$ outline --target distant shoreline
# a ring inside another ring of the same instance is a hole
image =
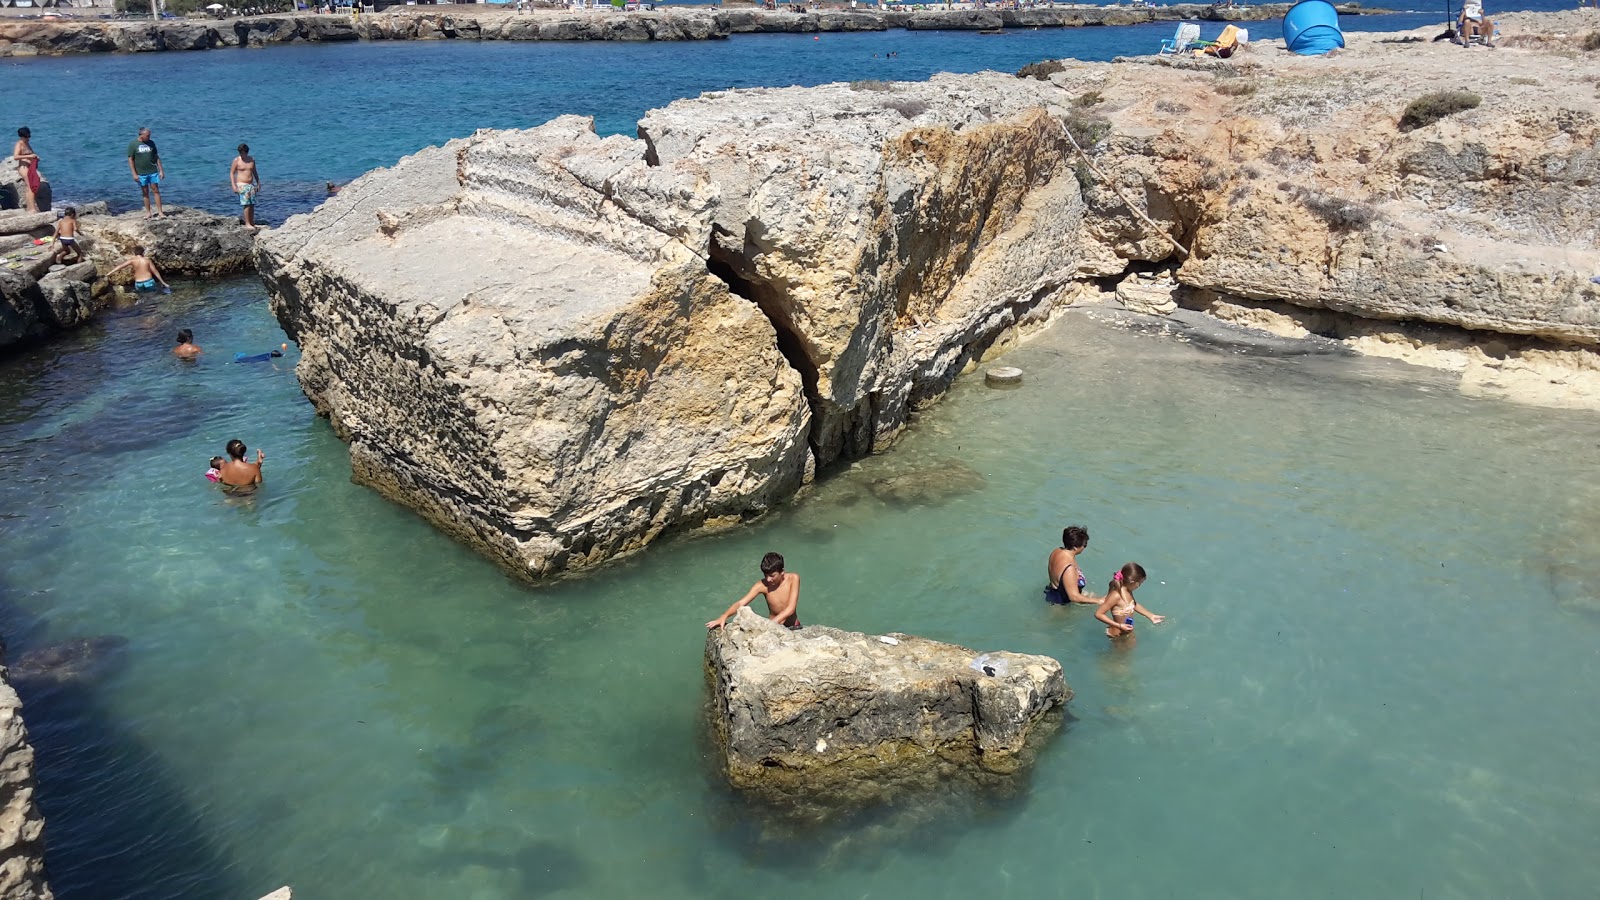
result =
[[[1057,6],[1021,9],[834,10],[800,13],[752,8],[672,7],[643,12],[543,10],[525,12],[477,7],[394,7],[382,13],[351,16],[302,13],[213,20],[185,19],[160,21],[85,19],[0,19],[0,57],[54,56],[80,53],[186,51],[265,46],[275,44],[413,40],[600,41],[695,41],[724,39],[733,34],[776,33],[837,33],[901,29],[915,31],[970,31],[1134,25],[1166,21],[1200,20],[1249,22],[1281,18],[1290,3],[1232,8],[1198,4],[1140,7]],[[1338,7],[1343,15],[1385,14],[1391,12],[1346,5]]]

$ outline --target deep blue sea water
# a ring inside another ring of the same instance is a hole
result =
[[[303,400],[288,357],[250,368],[226,360],[285,340],[252,279],[181,283],[173,297],[108,313],[91,326],[0,363],[0,625],[11,664],[55,642],[113,635],[77,679],[20,682],[37,751],[54,887],[63,900],[256,897],[289,882],[298,898],[995,898],[1587,898],[1600,880],[1600,773],[1590,759],[1600,736],[1600,566],[1594,562],[1600,417],[1463,399],[1445,375],[1375,360],[1262,358],[1131,331],[1074,312],[1005,359],[1029,372],[1022,390],[994,391],[965,380],[893,449],[824,481],[814,498],[735,534],[668,541],[592,576],[530,590],[349,479],[346,450]],[[308,208],[326,179],[341,180],[475,128],[530,126],[562,112],[592,113],[601,131],[626,133],[642,110],[707,89],[1000,69],[1061,55],[1099,59],[1152,48],[1173,26],[1014,33],[753,36],[697,45],[390,44],[28,60],[4,68],[39,91],[0,90],[0,122],[27,123],[62,197],[130,196],[122,150],[138,123],[156,128],[174,201],[228,211],[226,164],[239,139],[253,144],[268,181],[264,219]],[[868,631],[904,630],[975,646],[1048,653],[1062,660],[1078,699],[1021,798],[971,809],[936,805],[795,837],[737,803],[714,779],[699,735],[701,624],[745,589],[764,551],[779,548],[806,580],[807,619]],[[1045,554],[1069,520],[1092,528],[1085,568],[1100,579],[1129,557],[1152,571],[1141,600],[1172,618],[1126,651],[1109,650],[1085,611],[1046,608],[1038,597]],[[268,452],[268,488],[251,501],[225,501],[202,480],[205,460],[235,435]],[[959,464],[983,475],[982,488],[895,505],[872,493],[880,478]],[[166,354],[176,328],[193,327],[208,354],[192,365]],[[1444,17],[1348,19],[1346,27],[1420,27]]]

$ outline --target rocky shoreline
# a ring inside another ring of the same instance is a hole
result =
[[[295,217],[257,242],[257,260],[280,322],[303,349],[298,371],[306,394],[350,447],[355,476],[526,578],[582,569],[641,548],[667,531],[723,526],[759,516],[798,492],[821,470],[884,448],[959,376],[1071,303],[1114,303],[1157,316],[1185,308],[1249,326],[1336,338],[1360,350],[1456,368],[1488,394],[1553,405],[1600,405],[1600,290],[1587,279],[1599,270],[1596,100],[1567,63],[1584,39],[1560,14],[1504,17],[1502,50],[1477,55],[1418,36],[1351,35],[1351,49],[1335,59],[1302,58],[1265,45],[1227,61],[1071,62],[1036,69],[1042,80],[983,73],[912,83],[875,82],[711,93],[647,113],[635,137],[597,137],[590,120],[567,116],[529,131],[481,132],[364,176],[311,215]],[[1475,105],[1410,129],[1399,123],[1431,86],[1469,76],[1483,92]],[[1424,359],[1426,348],[1462,359]]]
[[[733,34],[880,31],[892,29],[979,31],[1142,24],[1164,20],[1257,21],[1280,18],[1291,4],[1268,4],[1230,9],[1204,4],[1180,4],[1154,7],[1078,7],[1005,10],[927,10],[902,12],[867,10],[843,10],[799,13],[748,8],[677,8],[635,13],[540,11],[519,14],[501,11],[435,13],[415,11],[422,8],[394,7],[392,12],[360,17],[305,14],[260,16],[221,21],[188,20],[159,22],[72,20],[0,20],[0,58],[99,52],[189,51],[299,43],[425,40],[592,41],[691,41],[721,39]],[[1367,15],[1387,13],[1348,3],[1339,7],[1341,15]]]
[[[0,664],[0,821],[5,823],[0,830],[0,897],[21,900],[52,900],[53,894],[46,880],[44,836],[44,821],[35,801],[36,790],[35,755],[22,715],[22,703],[4,666]]]

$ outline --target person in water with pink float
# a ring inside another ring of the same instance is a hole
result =
[[[1097,619],[1107,624],[1106,634],[1108,638],[1119,638],[1132,633],[1134,612],[1144,616],[1153,624],[1161,624],[1165,617],[1153,613],[1138,603],[1133,593],[1147,578],[1145,570],[1137,562],[1128,562],[1112,576],[1106,596],[1097,608],[1095,614]]]

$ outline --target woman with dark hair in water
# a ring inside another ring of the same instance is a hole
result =
[[[201,348],[193,343],[193,335],[190,329],[185,328],[180,330],[177,335],[177,344],[174,348],[173,353],[181,358],[192,358],[202,352]]]
[[[1077,554],[1087,548],[1089,534],[1086,528],[1075,524],[1064,529],[1062,537],[1062,546],[1052,551],[1047,559],[1047,586],[1044,591],[1047,602],[1058,605],[1099,603],[1099,599],[1084,592],[1087,582],[1077,561]]]
[[[246,446],[240,439],[233,439],[227,444],[226,449],[229,458],[221,467],[220,482],[224,489],[230,493],[247,493],[253,491],[263,480],[261,468],[264,461],[264,454],[259,449],[254,463],[245,461],[247,450]]]

